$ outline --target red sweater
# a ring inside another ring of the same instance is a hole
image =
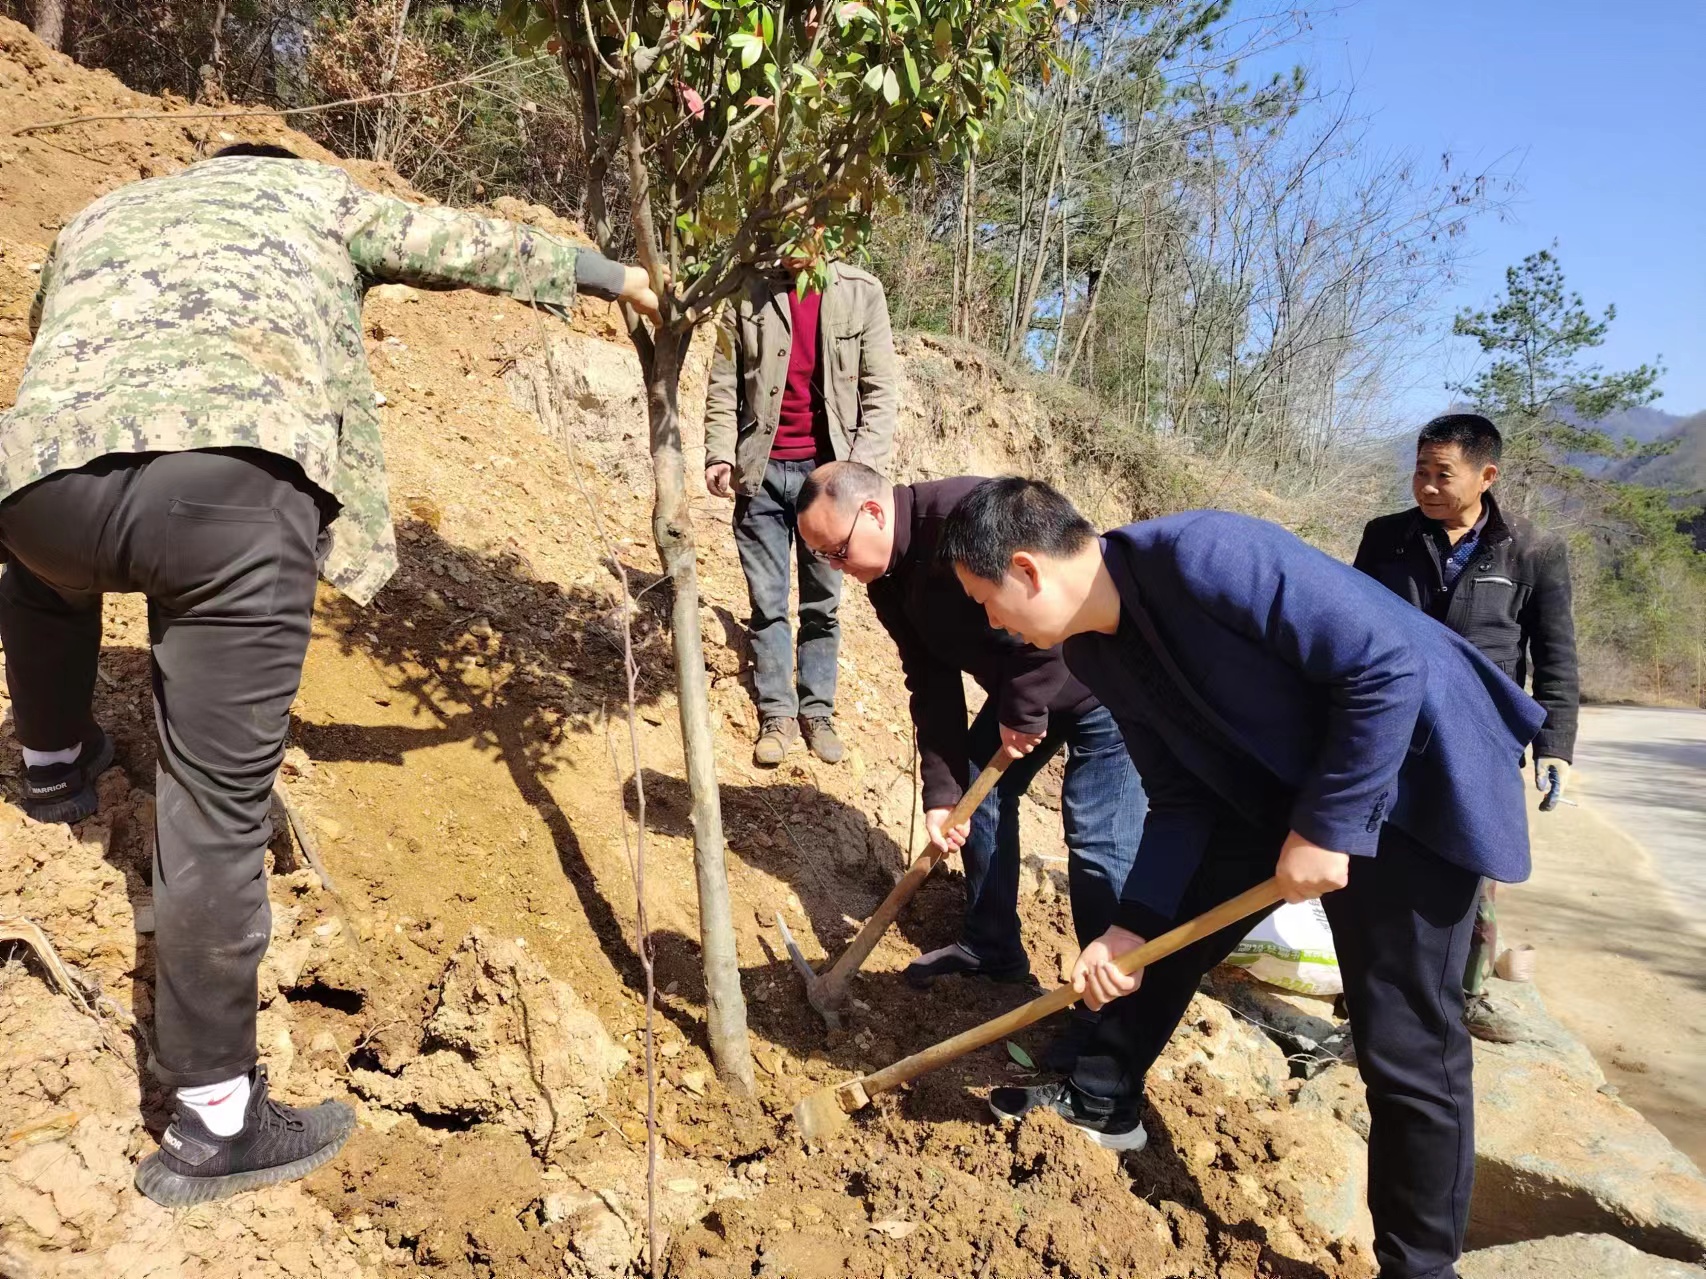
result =
[[[770,455],[773,459],[787,461],[811,459],[827,460],[830,454],[819,357],[819,322],[822,294],[814,290],[802,296],[791,290],[789,294],[791,325],[788,373],[782,396],[779,424]]]

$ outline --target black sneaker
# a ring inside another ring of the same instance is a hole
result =
[[[1079,1004],[1071,1007],[1066,1025],[1051,1039],[1044,1049],[1039,1062],[1040,1068],[1047,1073],[1069,1075],[1077,1065],[1078,1060],[1094,1039],[1100,1019],[1100,1013],[1086,1008]]]
[[[94,814],[99,807],[94,782],[113,762],[114,753],[112,741],[103,731],[96,729],[97,736],[84,743],[79,757],[70,763],[44,766],[26,767],[23,806],[27,816],[39,822],[77,823]]]
[[[920,956],[904,969],[904,979],[915,989],[926,989],[939,978],[955,975],[983,977],[1004,984],[1035,985],[1035,980],[1027,959],[1003,965],[987,965],[973,952],[958,942]]]
[[[161,1149],[140,1163],[134,1183],[143,1195],[166,1207],[188,1206],[303,1177],[334,1157],[350,1135],[355,1123],[355,1113],[345,1104],[329,1100],[309,1109],[298,1109],[270,1099],[265,1065],[255,1067],[251,1075],[251,1090],[243,1129],[231,1137],[216,1137],[187,1107],[179,1111],[161,1139]]]
[[[1016,1122],[1032,1111],[1050,1108],[1100,1147],[1124,1153],[1135,1153],[1147,1147],[1147,1135],[1138,1112],[1083,1094],[1064,1081],[1028,1087],[999,1087],[991,1091],[988,1104],[997,1121]]]

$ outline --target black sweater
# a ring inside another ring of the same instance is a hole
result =
[[[1021,732],[1045,733],[1051,710],[1081,713],[1097,704],[1087,689],[1068,673],[1058,647],[1040,651],[991,626],[982,607],[965,594],[952,570],[937,557],[942,525],[959,501],[982,480],[977,476],[895,486],[894,545],[888,572],[867,587],[871,604],[898,646],[919,742],[924,805],[927,809],[951,807],[969,784],[972,765],[981,768],[988,760],[968,760],[968,723],[961,672],[968,673],[997,703],[999,723]]]
[[[1547,720],[1532,744],[1536,756],[1571,760],[1577,731],[1579,687],[1567,551],[1561,538],[1541,534],[1523,517],[1503,514],[1490,493],[1483,498],[1488,514],[1479,547],[1449,592],[1445,589],[1439,549],[1431,530],[1437,526],[1417,508],[1378,518],[1367,523],[1354,565],[1464,637],[1522,687],[1532,670],[1532,696],[1547,710]]]

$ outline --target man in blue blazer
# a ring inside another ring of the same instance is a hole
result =
[[[1103,1146],[1142,1148],[1142,1079],[1183,1015],[1202,975],[1228,954],[1249,926],[1242,923],[1127,978],[1112,961],[1169,928],[1273,874],[1290,902],[1322,897],[1343,971],[1352,1029],[1370,1109],[1369,1192],[1381,1279],[1453,1279],[1467,1219],[1474,1164],[1470,1041],[1463,1025],[1463,973],[1480,876],[1517,882],[1530,871],[1519,759],[1545,713],[1469,644],[1362,575],[1269,523],[1228,513],[1202,510],[1126,526],[1100,539],[1063,496],[1035,480],[990,480],[960,503],[943,534],[942,553],[994,623],[1041,647],[1063,642],[1068,667],[1116,717],[1149,796],[1149,815],[1114,926],[1079,955],[1072,981],[1093,1008],[1114,1002],[1069,1080],[1030,1088],[995,1089],[990,1105],[1002,1119],[1052,1107]]]

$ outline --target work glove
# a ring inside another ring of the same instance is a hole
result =
[[[1534,765],[1535,788],[1547,796],[1542,805],[1543,810],[1549,810],[1562,798],[1567,787],[1571,766],[1567,761],[1549,757],[1536,757]],[[1553,791],[1554,774],[1557,782],[1556,792]]]

